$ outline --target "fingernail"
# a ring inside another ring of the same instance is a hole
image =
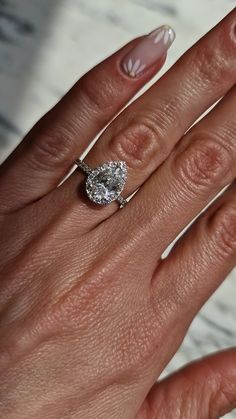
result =
[[[173,42],[176,36],[174,30],[169,26],[165,25],[160,27],[153,31],[143,39],[141,41],[135,48],[128,53],[124,59],[121,64],[122,69],[125,73],[127,75],[133,78],[138,77],[155,64],[167,51]]]

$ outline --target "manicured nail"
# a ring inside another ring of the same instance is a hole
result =
[[[152,66],[165,54],[173,42],[175,38],[175,31],[169,26],[165,25],[153,31],[143,39],[141,41],[136,47],[127,54],[123,61],[121,65],[124,72],[129,76],[133,78],[139,76],[147,70]]]

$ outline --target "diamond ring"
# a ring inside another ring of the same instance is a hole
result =
[[[114,201],[118,202],[121,209],[127,204],[127,200],[120,195],[123,190],[127,179],[127,164],[123,161],[115,161],[107,162],[99,166],[92,170],[83,160],[77,159],[75,163],[87,176],[85,187],[86,192],[89,199],[93,202],[100,205],[107,205]]]

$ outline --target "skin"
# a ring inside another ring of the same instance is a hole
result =
[[[93,168],[102,161],[123,159],[127,162],[129,174],[124,196],[143,186],[125,208],[118,212],[116,203],[101,208],[90,203],[84,193],[84,174],[77,170],[57,188],[73,163],[99,131],[111,121],[127,102],[162,66],[165,57],[139,79],[129,79],[120,69],[121,60],[139,39],[132,42],[85,75],[60,102],[38,123],[1,167],[0,200],[1,247],[0,252],[0,322],[0,397],[1,417],[8,419],[18,418],[77,419],[211,419],[218,418],[236,407],[236,350],[232,349],[201,360],[156,383],[157,379],[180,345],[194,316],[236,264],[236,124],[235,120],[236,96],[236,8],[223,21],[192,48],[150,89],[121,113],[107,128],[85,159]],[[228,189],[191,225],[175,246],[167,258],[161,259],[162,252],[176,237],[226,185]],[[222,97],[216,107],[189,130],[201,114]]]

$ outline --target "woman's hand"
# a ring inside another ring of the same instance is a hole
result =
[[[236,9],[179,60],[176,65],[147,92],[121,113],[109,126],[85,158],[87,164],[93,168],[109,160],[125,160],[128,167],[128,181],[122,196],[127,196],[141,186],[140,190],[124,209],[117,211],[117,202],[103,208],[92,204],[84,193],[84,174],[77,169],[61,186],[57,187],[76,159],[96,135],[118,112],[144,83],[148,81],[163,64],[167,49],[175,37],[167,26],[145,38],[137,39],[83,77],[73,89],[33,129],[1,168],[0,201],[1,245],[0,332],[0,394],[1,418],[94,419],[178,419],[217,418],[236,406],[236,350],[231,350],[201,361],[156,384],[156,379],[178,348],[193,318],[203,304],[235,265],[236,257],[236,199],[234,182],[236,171],[236,88]],[[227,191],[191,226],[166,259],[161,259],[162,252],[224,186],[230,185]],[[210,113],[190,129],[199,116],[223,96],[225,96]]]

